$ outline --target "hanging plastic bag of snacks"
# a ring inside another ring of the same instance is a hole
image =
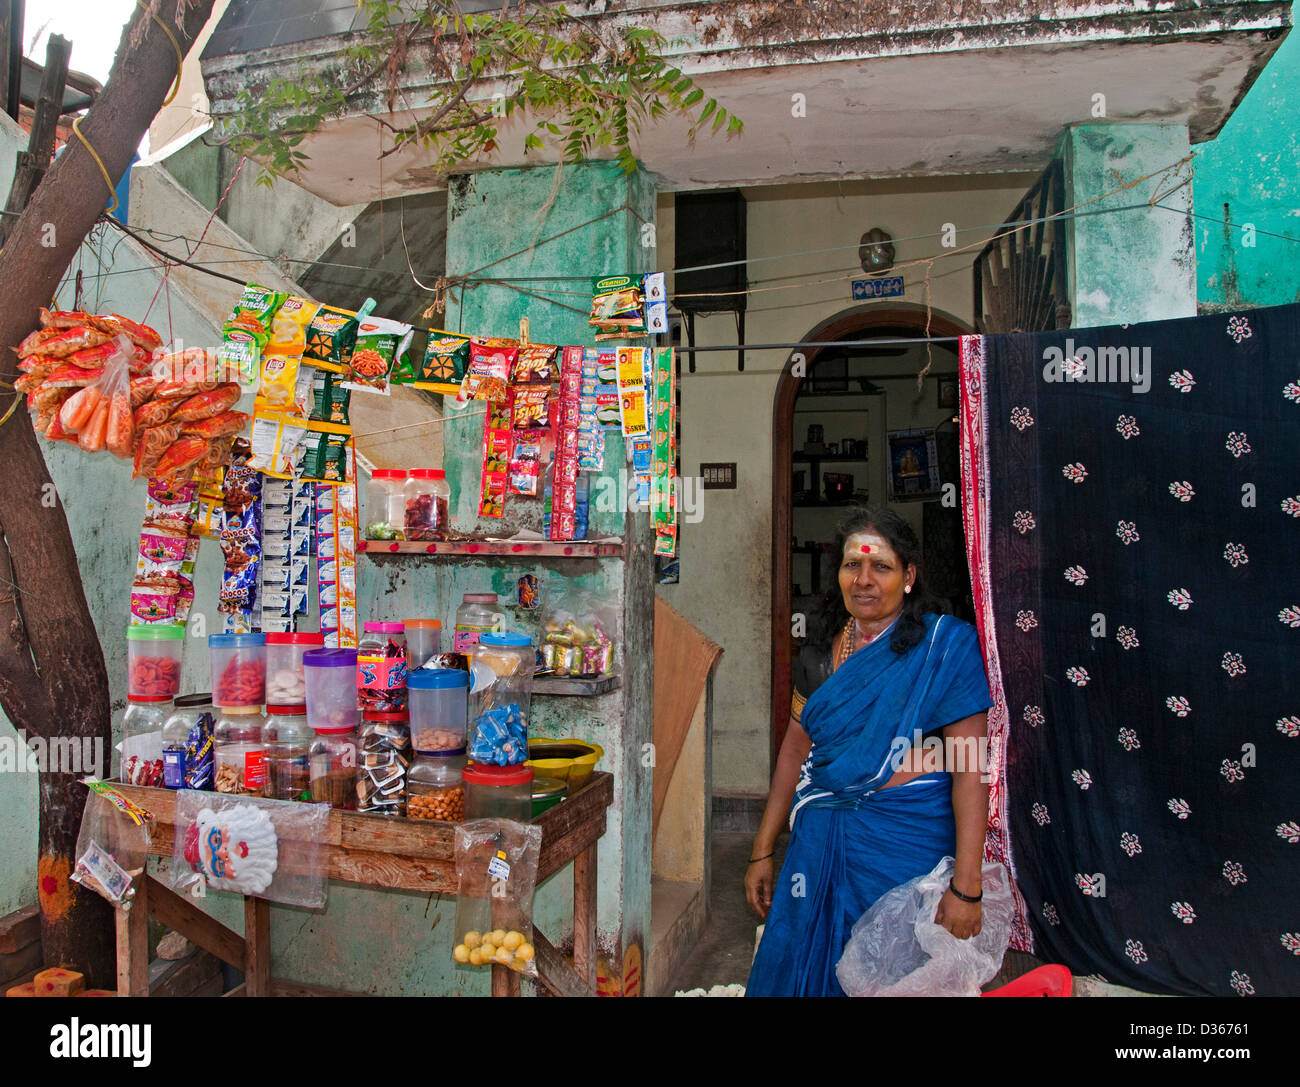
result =
[[[483,819],[460,824],[456,829],[456,863],[458,882],[453,957],[458,964],[469,966],[501,965],[532,977],[537,977],[532,922],[533,903],[542,836],[541,826],[496,819]]]
[[[150,845],[151,813],[137,806],[116,789],[104,782],[87,779],[84,783],[89,789],[75,851],[75,867],[70,879],[99,894],[115,906],[129,903],[135,894],[134,878],[143,872]]]

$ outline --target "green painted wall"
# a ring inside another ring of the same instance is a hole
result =
[[[1269,234],[1300,238],[1300,121],[1295,108],[1300,99],[1300,35],[1292,31],[1214,141],[1197,146],[1194,189],[1198,300],[1202,306],[1232,309],[1285,304],[1300,300],[1300,273],[1296,265],[1297,242]]]

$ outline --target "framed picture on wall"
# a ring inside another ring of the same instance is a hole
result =
[[[936,497],[941,490],[934,428],[892,431],[888,433],[889,466],[888,477],[889,500],[894,501],[922,500]]]
[[[956,409],[958,405],[958,398],[957,377],[953,375],[937,376],[937,406],[941,409]]]

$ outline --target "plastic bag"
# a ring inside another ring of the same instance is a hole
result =
[[[103,782],[88,779],[84,782],[89,788],[75,851],[76,863],[70,879],[94,891],[116,906],[128,906],[135,894],[134,877],[144,870],[150,843],[151,813],[138,807],[113,787]]]
[[[583,590],[567,589],[557,594],[542,623],[538,641],[538,674],[593,677],[612,672],[615,666],[614,651],[614,636],[617,630],[617,611],[608,601]]]
[[[208,889],[230,891],[286,904],[318,909],[326,904],[328,805],[267,800],[259,798],[183,790],[176,794],[173,858],[169,881],[173,890],[201,899]]]
[[[130,394],[130,366],[135,357],[135,350],[129,338],[124,335],[118,335],[99,375],[94,381],[83,385],[63,401],[59,408],[58,417],[61,434],[77,435],[78,444],[83,451],[93,453],[105,448],[118,457],[129,458],[132,454],[135,433]]]
[[[954,871],[954,858],[946,856],[932,872],[888,891],[857,921],[835,971],[840,984],[848,996],[978,996],[982,985],[999,972],[1009,941],[1014,905],[1006,869],[999,863],[982,866],[983,915],[981,933],[967,940],[958,939],[933,920]]]
[[[541,827],[507,820],[476,820],[457,825],[455,838],[458,885],[453,957],[459,965],[482,966],[498,964],[532,977],[537,977],[531,921],[542,835]]]

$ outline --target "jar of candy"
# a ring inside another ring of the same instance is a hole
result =
[[[357,811],[388,815],[406,815],[408,771],[411,761],[411,742],[408,718],[405,712],[381,713],[364,713],[359,733],[360,759],[356,777]]]
[[[357,806],[358,735],[355,729],[340,730],[317,730],[308,753],[311,797],[314,802],[327,803],[333,808],[344,810],[355,810]]]
[[[497,593],[467,593],[456,613],[456,624],[453,650],[459,653],[473,653],[483,633],[505,630],[506,621],[505,611],[498,605]]]
[[[417,469],[410,472],[405,485],[404,522],[405,539],[410,540],[441,540],[446,538],[449,525],[449,514],[450,490],[443,470]]]
[[[216,792],[261,796],[264,788],[266,779],[266,747],[263,737],[264,716],[258,706],[224,706],[214,728],[215,762],[214,788]]]
[[[266,635],[259,633],[217,634],[209,636],[210,659],[214,704],[222,708],[239,707],[259,708],[265,704],[266,654]]]
[[[420,755],[412,765],[408,779],[407,813],[410,818],[457,822],[465,819],[465,785],[461,776],[466,764],[463,748],[438,756]]]
[[[211,693],[198,693],[178,697],[174,702],[175,709],[164,724],[162,733],[164,786],[173,789],[211,790],[213,786],[214,768],[214,734],[215,719]]]
[[[262,735],[266,746],[266,779],[262,794],[265,798],[290,801],[309,799],[311,794],[308,757],[314,734],[307,722],[305,705],[277,707],[269,711]]]
[[[532,784],[534,776],[533,768],[527,765],[500,767],[471,763],[464,768],[461,775],[466,787],[465,809],[466,819],[505,819],[526,823],[532,819]]]
[[[120,779],[127,784],[161,787],[163,783],[163,727],[173,708],[170,698],[129,699],[122,723],[121,766]]]
[[[412,742],[417,753],[440,753],[465,747],[469,674],[457,669],[431,668],[408,674],[409,711]]]
[[[399,622],[365,622],[357,651],[357,692],[361,710],[376,712],[397,712],[405,709],[407,704],[407,677],[406,644],[403,624]]]
[[[175,698],[179,691],[182,649],[184,642],[184,628],[174,624],[130,625],[127,631],[128,657],[128,697],[144,699]]]
[[[407,473],[403,470],[388,469],[374,469],[366,488],[364,539],[404,540],[405,500],[404,490]]]
[[[306,702],[303,656],[307,651],[324,647],[323,635],[319,633],[266,633],[266,686],[265,699],[269,713],[275,707],[301,706]]]

